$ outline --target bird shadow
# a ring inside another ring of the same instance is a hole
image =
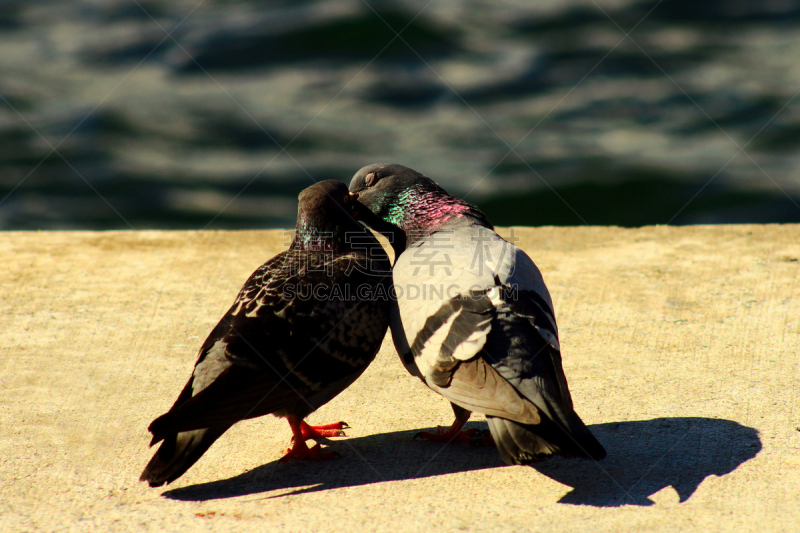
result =
[[[560,499],[559,503],[607,507],[630,505],[646,506],[655,504],[649,497],[670,485],[677,493],[681,503],[687,501],[706,477],[726,475],[757,455],[762,447],[757,430],[729,420],[693,417],[682,417],[602,424],[589,427],[608,451],[607,458],[597,463],[589,461],[571,461],[558,458],[532,465],[536,470],[558,482],[572,487],[571,491]]]
[[[573,489],[560,499],[559,503],[605,507],[628,505],[654,505],[649,496],[671,485],[682,502],[686,502],[708,475],[722,476],[735,470],[738,466],[757,455],[761,448],[758,431],[728,420],[688,417],[600,424],[589,427],[608,451],[608,457],[602,461],[554,458],[532,465],[538,472]],[[415,431],[402,431],[328,442],[328,449],[341,453],[342,457],[332,461],[271,462],[231,478],[169,490],[162,495],[173,500],[200,501],[263,494],[270,498],[376,483],[437,476],[506,466],[493,448],[474,448],[461,443],[444,444],[412,440]]]

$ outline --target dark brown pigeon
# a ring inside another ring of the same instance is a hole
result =
[[[389,259],[373,235],[353,218],[351,197],[345,184],[330,179],[313,185],[300,194],[295,238],[289,249],[272,258],[251,275],[228,311],[203,344],[192,375],[170,411],[151,422],[152,444],[162,443],[140,477],[154,487],[173,481],[185,473],[226,430],[238,421],[270,414],[288,419],[294,443],[285,458],[329,458],[335,454],[321,451],[318,443],[309,449],[305,439],[343,435],[344,422],[312,428],[302,420],[348,387],[373,361],[388,327],[389,303],[385,296],[391,280]]]
[[[499,237],[480,209],[451,195],[427,177],[400,165],[376,164],[360,169],[351,181],[350,190],[359,199],[358,217],[388,237],[396,250],[393,281],[398,304],[392,308],[391,329],[395,346],[407,370],[451,402],[457,418],[449,430],[420,435],[431,440],[470,439],[470,434],[460,431],[472,412],[485,413],[491,435],[503,459],[510,464],[526,464],[555,454],[601,459],[607,454],[574,410],[563,369],[557,328],[551,298],[537,267],[521,249]]]

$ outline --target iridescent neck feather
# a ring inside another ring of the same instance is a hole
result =
[[[485,216],[478,208],[467,202],[447,193],[443,189],[433,190],[426,190],[422,187],[406,188],[397,195],[397,200],[391,204],[383,218],[388,222],[401,228],[406,235],[408,245],[415,241],[427,236],[447,225],[480,225],[492,228]]]
[[[300,212],[297,218],[295,237],[289,249],[311,251],[344,252],[349,249],[345,233],[347,229],[328,220],[323,216],[310,216],[306,213]]]

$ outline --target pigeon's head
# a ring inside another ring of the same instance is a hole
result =
[[[418,196],[420,192],[428,190],[438,190],[446,194],[435,182],[410,168],[395,164],[373,164],[360,169],[353,177],[350,184],[350,192],[356,196],[360,204],[388,223],[398,226],[402,226],[407,214],[412,198]]]
[[[363,233],[364,229],[355,218],[353,210],[356,202],[344,183],[334,180],[326,180],[317,183],[302,191],[298,197],[298,212],[295,241],[291,247],[296,248],[310,248],[319,247],[340,250],[345,249],[348,243],[346,236],[348,232]]]
[[[387,236],[397,251],[398,246],[390,239],[399,237],[398,231],[405,235],[403,246],[442,228],[444,224],[471,224],[476,223],[490,227],[484,215],[474,206],[449,194],[431,179],[407,167],[397,164],[373,164],[360,169],[351,180],[350,191],[358,201],[355,212],[357,217],[371,227]]]
[[[385,235],[395,250],[396,257],[405,249],[407,240],[405,230],[409,229],[408,222],[412,215],[412,205],[422,191],[438,190],[446,194],[435,182],[410,168],[397,164],[374,164],[363,167],[355,174],[350,183],[350,192],[357,201],[354,212],[357,218],[373,229]]]
[[[347,204],[351,204],[351,196],[346,185],[340,181],[334,180],[325,180],[316,183],[300,192],[298,199],[301,212],[317,212],[321,214],[335,217],[339,213],[351,213],[353,208]]]

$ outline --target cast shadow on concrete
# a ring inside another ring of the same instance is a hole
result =
[[[587,460],[554,458],[532,466],[539,472],[573,489],[560,499],[561,503],[598,506],[653,505],[649,496],[668,486],[673,486],[682,503],[689,498],[708,475],[725,475],[756,455],[762,449],[757,430],[727,420],[700,418],[659,418],[650,420],[601,424],[589,426],[609,452],[608,457],[599,463]],[[166,491],[163,496],[174,500],[200,501],[259,494],[275,497],[383,482],[436,476],[505,466],[494,448],[473,448],[460,443],[442,444],[413,440],[414,431],[386,433],[329,442],[327,448],[342,453],[341,459],[327,461],[272,462],[231,478]]]
[[[684,418],[668,418],[594,425],[589,427],[609,452],[607,458],[598,463],[587,461],[566,460],[558,458],[532,465],[537,471],[574,489],[558,500],[562,503],[609,507],[625,505],[654,505],[649,496],[670,485],[676,492],[681,503],[689,499],[703,480],[710,475],[723,476],[733,471],[745,462],[756,456],[761,449],[758,431],[729,420],[688,417]]]

